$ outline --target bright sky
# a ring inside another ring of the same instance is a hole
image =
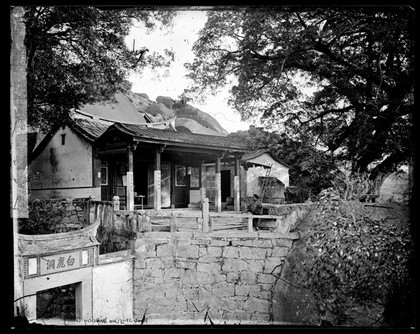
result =
[[[206,21],[206,12],[199,10],[189,10],[187,11],[179,11],[174,23],[173,31],[169,33],[164,29],[158,30],[148,35],[146,35],[143,29],[133,28],[131,33],[126,40],[131,47],[135,38],[135,48],[147,47],[150,53],[155,52],[163,52],[164,48],[172,49],[175,54],[175,59],[168,71],[169,76],[165,77],[159,76],[156,72],[150,69],[145,69],[141,75],[132,75],[129,79],[133,85],[132,92],[142,93],[146,93],[153,102],[157,96],[168,96],[176,100],[187,86],[186,70],[184,67],[184,63],[192,61],[194,56],[192,49],[193,44],[198,38],[198,32],[204,25]],[[189,101],[190,104],[211,115],[229,132],[234,132],[240,130],[248,130],[250,123],[242,122],[238,112],[227,106],[228,91],[226,91],[214,97],[209,97],[204,105]]]

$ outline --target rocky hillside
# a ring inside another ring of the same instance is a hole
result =
[[[139,111],[146,114],[155,122],[167,120],[176,116],[176,123],[175,123],[177,130],[196,133],[224,136],[229,133],[218,123],[218,121],[208,114],[194,107],[187,103],[183,104],[182,101],[177,101],[169,97],[162,96],[158,96],[155,101],[150,100],[146,93],[136,93],[130,92],[127,96],[133,103]]]

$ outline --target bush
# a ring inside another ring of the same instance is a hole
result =
[[[370,319],[371,323],[379,322],[383,315],[389,299],[393,292],[398,290],[402,293],[407,290],[410,282],[407,266],[413,246],[409,231],[407,226],[398,226],[387,223],[383,220],[374,219],[366,214],[363,204],[357,201],[345,201],[341,199],[338,193],[330,189],[323,192],[314,220],[314,224],[306,236],[306,248],[308,258],[296,266],[294,270],[300,285],[310,290],[314,296],[321,320],[337,325],[360,325],[360,318]]]
[[[29,202],[29,218],[19,218],[19,233],[24,234],[32,235],[39,234],[44,234],[55,233],[55,231],[62,219],[63,210],[61,207],[57,206],[55,201],[44,199],[36,199]]]

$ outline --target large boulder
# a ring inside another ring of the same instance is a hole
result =
[[[153,103],[146,94],[142,93],[135,93],[131,92],[126,95],[140,112],[143,112]]]
[[[147,94],[130,92],[126,95],[133,103],[140,113],[146,113],[153,122],[158,122],[169,119],[176,116],[178,120],[176,126],[180,128],[181,131],[189,131],[193,133],[219,135],[226,136],[228,133],[218,122],[214,117],[200,110],[181,100],[175,100],[170,97],[164,96],[159,96],[156,98],[156,102],[150,100]]]
[[[226,136],[228,133],[218,122],[217,120],[208,114],[192,106],[187,103],[183,104],[181,101],[177,101],[172,105],[172,109],[176,110],[176,115],[180,118],[190,119],[194,120],[200,124],[205,127],[216,131]]]
[[[161,103],[151,103],[145,111],[147,113],[152,115],[153,116],[161,115],[164,121],[165,120],[172,118],[175,114],[172,110],[168,108],[164,105]]]
[[[172,106],[175,100],[169,97],[163,96],[159,96],[156,98],[156,102],[159,103],[161,103],[167,107],[168,109],[172,109]]]
[[[197,134],[203,134],[217,136],[225,136],[219,132],[209,128],[205,127],[196,121],[192,119],[190,119],[182,118],[178,117],[175,122],[175,126],[178,131]]]

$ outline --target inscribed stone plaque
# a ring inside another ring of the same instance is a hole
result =
[[[80,257],[80,251],[74,251],[76,252],[65,253],[49,256],[41,257],[40,264],[40,275],[55,273],[68,270],[77,269],[81,266]]]

